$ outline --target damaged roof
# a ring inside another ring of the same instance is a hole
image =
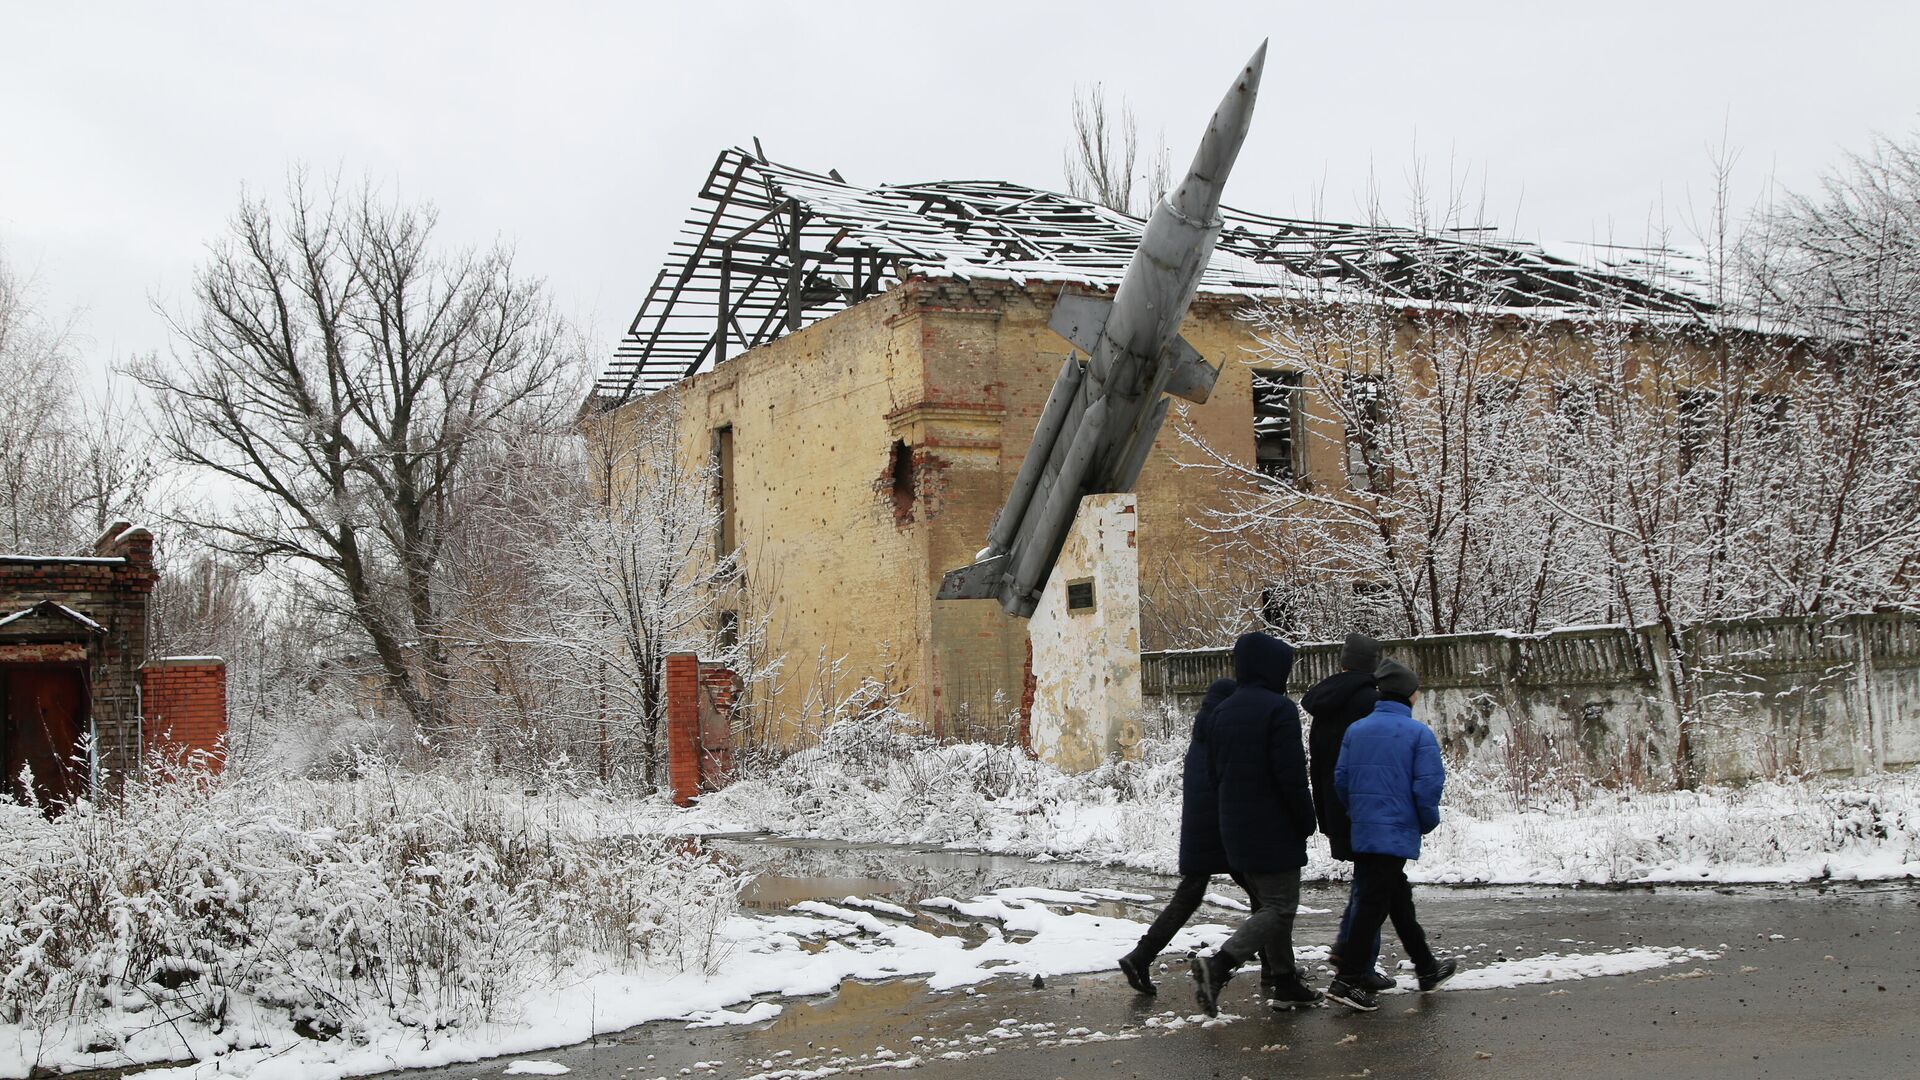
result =
[[[1107,289],[1117,286],[1140,241],[1145,221],[1069,196],[1003,181],[958,181],[867,187],[767,160],[761,153],[735,148],[720,153],[678,238],[594,390],[599,403],[608,406],[658,389],[915,277],[1051,281]],[[1222,206],[1223,232],[1199,291],[1216,295],[1358,295],[1417,304],[1471,304],[1550,316],[1624,310],[1639,317],[1694,317],[1709,307],[1692,281],[1675,274],[1673,253],[1634,247],[1591,247],[1584,262],[1550,254],[1536,245],[1496,237],[1490,228],[1426,233],[1408,228],[1278,218]]]

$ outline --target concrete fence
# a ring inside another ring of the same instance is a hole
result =
[[[1698,775],[1706,781],[1731,781],[1790,772],[1865,772],[1920,762],[1920,617],[1903,614],[1864,614],[1826,620],[1770,619],[1702,623],[1683,632],[1680,652],[1695,669],[1700,695],[1692,726],[1693,758]],[[1671,654],[1658,627],[1577,627],[1532,636],[1499,632],[1386,641],[1385,654],[1415,668],[1424,684],[1417,713],[1432,726],[1447,751],[1469,759],[1522,765],[1544,761],[1580,765],[1599,775],[1638,780],[1671,777],[1681,715],[1666,668]],[[1141,679],[1147,701],[1190,713],[1213,679],[1232,676],[1228,649],[1144,653]],[[1302,646],[1289,688],[1296,695],[1335,670],[1339,645],[1328,643]]]

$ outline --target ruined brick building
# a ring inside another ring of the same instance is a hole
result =
[[[943,733],[1004,727],[1022,692],[1027,628],[990,601],[935,602],[942,572],[971,562],[1016,472],[1068,345],[1047,326],[1060,290],[1110,291],[1139,243],[1140,220],[1060,195],[1002,182],[951,182],[864,188],[735,149],[720,154],[699,195],[700,201],[596,388],[590,423],[639,424],[659,402],[671,402],[685,461],[717,463],[721,550],[738,548],[773,651],[786,659],[779,711],[818,694],[816,657],[845,658],[837,678],[883,674],[908,693],[908,706]],[[1260,368],[1246,304],[1308,281],[1335,279],[1414,305],[1446,301],[1423,293],[1416,265],[1442,263],[1450,274],[1496,284],[1511,305],[1551,315],[1626,300],[1652,314],[1684,314],[1691,301],[1633,278],[1555,258],[1527,245],[1269,217],[1223,208],[1224,234],[1181,333],[1222,373],[1208,403],[1179,409],[1163,429],[1137,486],[1143,604],[1158,590],[1202,588],[1223,571],[1205,559],[1193,518],[1220,492],[1181,465],[1180,429],[1267,473],[1338,487],[1348,468],[1339,447],[1304,438],[1304,420],[1323,408],[1291,372]]]
[[[112,784],[160,760],[199,750],[216,756],[226,729],[224,663],[211,657],[153,659],[147,656],[149,596],[156,580],[152,533],[119,521],[98,539],[93,555],[84,557],[0,555],[0,769],[0,784],[8,796],[23,797],[22,770],[31,774],[32,795],[44,805],[82,796],[101,783]]]

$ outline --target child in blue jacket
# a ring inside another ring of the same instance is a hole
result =
[[[1353,723],[1344,734],[1334,775],[1335,789],[1351,820],[1351,847],[1354,855],[1353,924],[1328,996],[1354,1009],[1373,1012],[1378,1006],[1375,992],[1366,985],[1377,958],[1377,935],[1390,910],[1406,916],[1394,920],[1422,991],[1435,990],[1455,973],[1457,962],[1435,958],[1414,915],[1411,888],[1405,873],[1405,861],[1419,858],[1422,836],[1438,826],[1445,771],[1438,744],[1431,730],[1411,715],[1419,678],[1409,667],[1388,659],[1376,671],[1379,700],[1371,714]]]

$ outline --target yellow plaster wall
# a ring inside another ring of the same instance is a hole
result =
[[[971,562],[1008,491],[1069,346],[1048,328],[1047,320],[1059,290],[1049,283],[1024,286],[993,282],[930,281],[908,283],[919,318],[929,394],[952,408],[965,404],[999,417],[997,445],[957,456],[943,478],[943,501],[926,524],[929,593],[946,570]],[[1236,303],[1202,296],[1192,307],[1182,332],[1208,362],[1225,367],[1207,404],[1187,406],[1184,418],[1169,416],[1137,486],[1142,590],[1152,599],[1154,568],[1173,561],[1181,570],[1171,577],[1203,587],[1230,570],[1204,554],[1201,534],[1189,523],[1219,491],[1207,474],[1180,468],[1176,461],[1200,458],[1177,434],[1183,424],[1220,450],[1250,464],[1253,456],[1251,370],[1245,362],[1255,344],[1251,328],[1235,317]],[[1021,692],[1027,645],[1025,622],[1005,615],[993,600],[936,603],[933,611],[931,660],[938,685],[930,695],[945,726],[962,731],[973,727],[1006,736]],[[1338,476],[1338,454],[1310,447],[1308,465],[1316,475]]]
[[[718,365],[714,370],[678,384],[681,453],[690,467],[707,460],[715,428],[732,426],[735,527],[746,575],[741,618],[765,617],[768,653],[785,658],[773,693],[761,699],[782,739],[791,740],[817,718],[809,704],[847,696],[863,676],[887,673],[902,687],[924,683],[925,630],[932,595],[922,588],[924,557],[911,527],[898,524],[886,483],[893,434],[888,416],[922,396],[914,326],[901,319],[901,296],[886,294]],[[638,402],[621,408],[618,414],[646,407]]]
[[[768,702],[786,739],[799,735],[808,702],[846,695],[863,676],[888,674],[911,710],[943,735],[1010,739],[1027,657],[1026,625],[989,601],[936,602],[931,599],[945,571],[972,562],[1017,470],[1068,346],[1046,326],[1059,286],[917,279],[679,384],[683,451],[689,463],[705,460],[714,427],[734,427],[734,491],[751,597],[765,606],[770,650],[785,657],[778,693]],[[1202,456],[1179,437],[1184,428],[1243,464],[1253,462],[1251,364],[1257,342],[1233,300],[1202,296],[1193,306],[1182,332],[1207,361],[1223,368],[1206,405],[1176,404],[1137,485],[1140,579],[1147,606],[1166,599],[1155,592],[1205,589],[1236,573],[1205,552],[1204,536],[1190,523],[1222,497],[1214,474],[1178,467]],[[1302,451],[1309,480],[1328,491],[1345,486],[1343,453],[1338,443],[1309,435]],[[902,499],[892,490],[891,450],[896,440],[910,448],[911,491]],[[1309,416],[1330,418],[1324,396],[1310,388],[1304,399]],[[820,660],[842,661],[837,682],[826,679]],[[1144,648],[1164,647],[1148,628]]]

